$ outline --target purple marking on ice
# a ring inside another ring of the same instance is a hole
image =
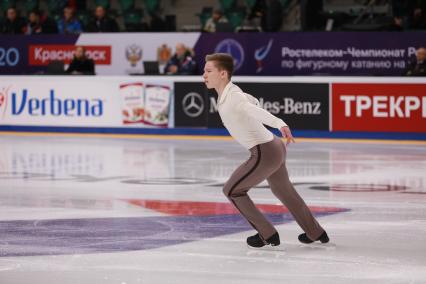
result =
[[[170,216],[148,217],[116,218],[57,219],[53,220],[32,220],[0,221],[0,257],[48,255],[85,254],[92,253],[102,253],[124,251],[146,250],[190,242],[246,231],[252,229],[240,215],[217,215],[215,216]],[[287,223],[293,221],[291,214],[267,214],[268,218],[275,224]],[[315,213],[317,217],[338,213],[338,212]],[[341,212],[349,211],[343,208]]]

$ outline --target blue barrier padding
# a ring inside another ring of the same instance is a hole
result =
[[[74,133],[93,133],[116,134],[129,134],[174,135],[196,135],[219,136],[228,136],[229,134],[226,129],[218,128],[213,128],[209,129],[203,128],[120,128],[88,127],[64,127],[42,126],[14,126],[0,125],[0,131],[5,132],[31,132]],[[326,138],[361,139],[372,139],[395,140],[426,140],[426,133],[413,133],[391,132],[347,132],[343,131],[333,132],[314,130],[293,130],[293,135],[296,137],[307,138]],[[274,133],[278,135],[278,130],[273,130]]]

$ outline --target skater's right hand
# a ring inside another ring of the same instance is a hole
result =
[[[295,140],[293,136],[289,127],[287,126],[285,126],[281,128],[280,131],[283,137],[286,138],[286,146],[290,144],[291,143],[295,143]]]

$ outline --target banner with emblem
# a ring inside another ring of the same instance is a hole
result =
[[[77,40],[76,45],[93,45],[101,43],[102,45],[111,46],[112,48],[110,65],[102,65],[96,66],[96,73],[108,75],[136,75],[145,73],[143,61],[158,61],[160,66],[160,74],[169,58],[174,54],[176,43],[182,43],[189,48],[193,48],[198,40],[200,33],[163,33],[159,34],[153,33],[115,33],[113,34],[82,34]]]
[[[189,50],[194,47],[201,33],[86,33],[78,35],[66,36],[61,35],[31,36],[2,36],[0,43],[0,75],[31,75],[48,73],[48,64],[53,61],[63,61],[66,69],[73,58],[76,46],[84,46],[87,51],[87,56],[95,61],[95,74],[100,75],[134,75],[145,74],[143,61],[158,61],[161,74],[167,62],[174,53],[176,44],[183,43]]]
[[[246,92],[254,96],[259,100],[260,106],[274,115],[284,120],[295,129],[302,130],[329,130],[329,85],[326,83],[290,83],[292,82],[282,83],[280,79],[270,82],[251,82],[237,77],[234,82]],[[207,90],[203,82],[175,82],[174,86],[175,94],[175,127],[193,127],[224,128],[218,112],[217,99],[217,93],[213,90]]]
[[[296,75],[320,75],[341,76],[345,75],[396,76],[403,74],[410,61],[414,60],[416,49],[425,45],[423,40],[426,36],[426,32],[401,33],[319,32],[246,33],[86,33],[75,35],[12,36],[2,35],[0,43],[0,75],[29,75],[46,73],[49,63],[54,60],[64,61],[66,67],[73,57],[75,46],[81,45],[86,47],[88,57],[95,61],[95,72],[99,75],[136,75],[145,73],[144,61],[155,61],[159,63],[159,74],[163,73],[166,63],[174,53],[177,43],[182,43],[189,49],[194,51],[199,71],[203,68],[205,55],[216,52],[230,53],[235,59],[235,75],[291,76]]]
[[[206,33],[202,34],[195,47],[195,53],[202,56],[197,57],[199,66],[204,66],[204,55],[216,52],[231,53],[235,60],[235,75],[244,75],[288,76],[299,75],[319,75],[342,76],[346,75],[385,76],[398,76],[403,74],[411,60],[415,59],[416,49],[425,45],[424,40],[426,32],[395,33],[371,32],[366,33],[358,32],[303,32],[269,33],[216,33],[212,34]]]

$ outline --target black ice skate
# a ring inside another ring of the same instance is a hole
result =
[[[306,233],[300,234],[298,237],[299,241],[303,243],[308,244],[313,243],[315,241],[320,241],[322,243],[327,243],[329,242],[329,238],[326,232],[325,231],[315,240],[314,241],[307,237]]]
[[[280,234],[276,233],[269,238],[265,240],[262,238],[261,238],[259,234],[254,235],[247,238],[247,243],[249,247],[254,248],[259,248],[263,247],[267,245],[276,246],[280,245],[280,240],[279,235]]]

